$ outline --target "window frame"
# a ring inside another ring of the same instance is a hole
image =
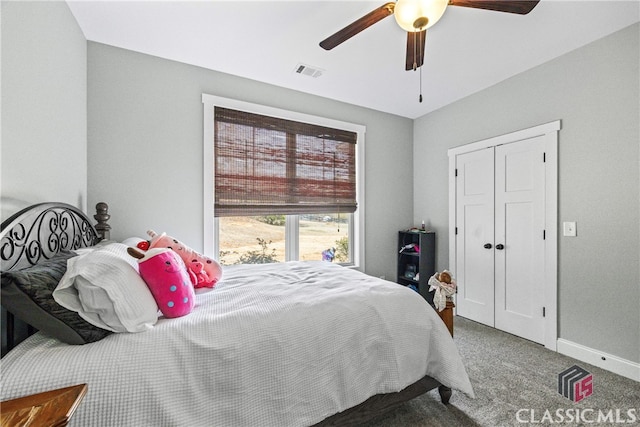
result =
[[[215,187],[214,178],[214,113],[215,107],[234,109],[280,118],[351,131],[357,133],[356,154],[356,192],[357,210],[349,216],[349,246],[351,262],[344,265],[364,271],[364,222],[365,214],[364,191],[364,147],[366,130],[365,126],[307,114],[203,93],[202,97],[203,109],[203,200],[204,208],[203,212],[204,224],[203,242],[205,255],[217,260],[219,256],[219,221],[214,216],[214,191]],[[285,227],[285,244],[286,250],[285,260],[289,261],[297,259],[299,255],[298,247],[299,239],[299,215],[287,215]]]

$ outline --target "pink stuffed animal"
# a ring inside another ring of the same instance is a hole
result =
[[[169,248],[176,252],[184,262],[188,270],[195,288],[200,288],[204,287],[213,288],[222,276],[222,267],[214,260],[196,252],[180,241],[163,233],[159,235],[154,230],[150,230],[146,232],[152,239],[148,245],[148,249],[159,248]],[[146,250],[144,243],[142,241],[143,247],[138,245],[139,248]]]
[[[133,248],[129,247],[127,251],[132,256],[138,259],[139,273],[149,288],[160,310],[165,317],[170,318],[180,317],[189,314],[193,309],[195,302],[195,293],[184,263],[177,253],[167,248],[159,248],[151,249],[144,254]]]

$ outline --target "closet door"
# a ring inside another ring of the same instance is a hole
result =
[[[457,314],[545,345],[555,351],[557,342],[557,202],[558,136],[560,120],[494,137],[449,149],[449,262],[458,284],[458,292],[456,296]]]
[[[456,275],[458,290],[456,301],[457,313],[462,316],[494,327],[494,251],[493,247],[494,237],[494,151],[492,147],[456,156],[456,228]]]
[[[544,296],[545,173],[543,136],[497,146],[495,151],[495,327],[538,343],[544,343],[544,320],[543,316]]]

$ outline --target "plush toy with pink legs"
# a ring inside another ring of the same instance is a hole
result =
[[[180,317],[189,314],[193,309],[195,302],[195,292],[185,265],[177,253],[167,248],[155,248],[143,253],[133,248],[129,247],[127,251],[133,257],[137,258],[140,275],[149,288],[159,309],[166,318]]]
[[[189,272],[195,288],[213,288],[222,276],[222,267],[214,260],[198,253],[180,241],[163,233],[158,235],[153,229],[146,232],[152,239],[148,242],[141,242],[137,247],[144,250],[158,248],[169,248],[176,252],[184,262]]]

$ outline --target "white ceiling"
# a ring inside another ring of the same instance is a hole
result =
[[[416,118],[632,24],[640,20],[640,3],[636,0],[619,1],[543,0],[527,16],[450,6],[440,21],[427,31],[425,65],[417,71],[404,71],[406,35],[389,16],[331,51],[318,47],[320,41],[382,4],[386,1],[265,1],[84,1],[68,0],[69,7],[88,40],[102,43],[240,76],[410,118]],[[300,63],[324,70],[322,76],[315,78],[295,73],[296,66]],[[423,103],[418,103],[421,76]]]

